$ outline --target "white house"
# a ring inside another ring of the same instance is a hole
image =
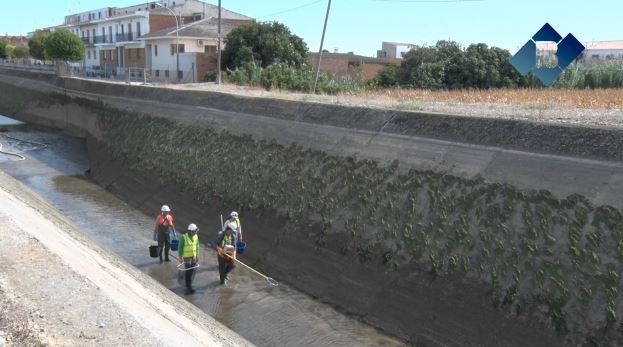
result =
[[[47,28],[51,31],[62,28],[66,28],[81,38],[86,45],[85,60],[75,65],[90,69],[105,70],[107,74],[122,75],[126,73],[128,68],[149,68],[155,63],[161,70],[167,65],[174,75],[180,74],[185,78],[197,60],[180,53],[180,72],[176,72],[177,55],[161,53],[156,59],[155,45],[162,47],[172,44],[172,39],[166,33],[175,32],[177,27],[188,29],[190,23],[216,17],[218,13],[218,6],[195,0],[163,0],[158,2],[147,2],[122,8],[108,7],[66,16],[64,24],[53,28]],[[222,8],[221,13],[223,20],[238,20],[243,22],[252,20],[252,18]],[[193,43],[204,37],[192,35],[184,38],[184,46],[179,50],[188,49],[190,54],[194,52]],[[155,31],[165,32],[160,38],[147,46],[143,37]],[[205,48],[202,46],[195,48],[205,53]],[[199,33],[186,30],[194,35]],[[205,37],[208,42],[210,37]]]
[[[416,47],[415,45],[407,43],[388,42],[382,41],[382,49],[377,51],[377,58],[387,58],[402,59],[407,52]]]
[[[206,72],[216,70],[216,59],[218,43],[218,20],[214,18],[207,18],[185,25],[178,29],[174,27],[152,32],[140,38],[145,44],[147,57],[145,66],[152,72],[151,77],[155,80],[174,80],[178,78],[188,82],[201,81]],[[251,22],[251,18],[239,15],[237,19],[222,19],[221,33],[223,37],[236,27]],[[178,54],[176,48],[179,42],[179,71],[177,65]],[[174,74],[177,69],[178,75]]]

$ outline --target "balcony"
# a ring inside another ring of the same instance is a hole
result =
[[[102,35],[98,36],[95,36],[95,44],[101,44],[108,43],[112,43],[111,38],[109,35]]]
[[[134,39],[134,34],[132,33],[127,33],[125,34],[117,34],[116,37],[116,42],[126,42],[133,41]]]
[[[93,40],[89,37],[81,37],[82,42],[86,45],[91,45],[93,44]]]

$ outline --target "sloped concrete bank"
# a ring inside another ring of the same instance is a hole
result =
[[[220,95],[168,94],[166,90],[102,84],[98,95],[92,82],[72,80],[41,80],[0,73],[0,110],[20,119],[55,127],[90,138],[93,178],[138,207],[152,212],[161,201],[172,201],[182,222],[202,216],[201,224],[218,226],[217,213],[234,208],[243,211],[248,239],[254,250],[247,259],[276,277],[410,341],[429,345],[552,346],[566,343],[608,345],[620,340],[621,301],[619,297],[622,249],[620,198],[621,166],[618,160],[621,133],[613,130],[569,128],[430,115],[365,110],[240,98]],[[443,140],[397,134],[433,135],[436,131]],[[499,136],[500,147],[490,147]],[[83,89],[62,89],[61,84]],[[174,103],[162,101],[179,97]]]
[[[16,311],[6,312],[4,306],[0,315],[0,343],[5,342],[2,333],[8,329],[8,346],[117,346],[122,345],[145,346],[249,346],[253,345],[167,289],[108,250],[101,248],[88,235],[35,193],[0,170],[0,234],[4,242],[20,250],[3,252],[0,256],[0,301]]]

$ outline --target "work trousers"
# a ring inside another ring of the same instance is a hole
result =
[[[185,273],[185,284],[188,289],[192,289],[192,282],[194,278],[194,274],[196,270],[195,265],[196,267],[196,262],[191,258],[184,258],[184,262],[186,270]]]
[[[164,246],[164,251],[165,259],[167,260],[169,259],[170,241],[170,234],[169,230],[163,231],[161,227],[158,231],[158,249],[159,255],[161,262],[163,259],[162,255],[163,249],[163,244]]]
[[[220,283],[223,284],[227,278],[228,273],[229,273],[235,268],[235,264],[234,260],[229,259],[225,259],[219,256],[218,259],[219,271],[220,279]]]

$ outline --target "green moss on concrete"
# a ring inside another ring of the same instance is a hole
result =
[[[384,168],[373,161],[339,157],[295,145],[285,146],[274,142],[256,141],[250,137],[206,128],[180,125],[166,120],[125,114],[99,106],[97,110],[106,145],[114,158],[131,164],[132,168],[156,173],[165,183],[176,184],[204,202],[217,195],[228,205],[266,215],[286,217],[290,228],[305,228],[312,224],[317,230],[314,247],[324,247],[328,236],[335,233],[349,235],[340,252],[358,261],[384,263],[390,269],[398,269],[405,264],[414,262],[435,276],[461,275],[479,279],[490,285],[493,304],[509,308],[519,316],[526,309],[542,312],[557,329],[576,345],[612,345],[619,341],[623,305],[620,298],[623,257],[623,215],[620,210],[609,206],[595,206],[582,196],[574,195],[560,200],[547,191],[523,191],[509,185],[488,183],[479,178],[467,179],[431,172],[398,170],[398,161]]]
[[[18,114],[23,111],[28,107],[35,107],[48,106],[57,103],[63,105],[71,100],[70,98],[64,95],[56,93],[44,93],[23,88],[19,88],[9,84],[1,83],[0,81],[0,112],[9,115],[13,115]]]

